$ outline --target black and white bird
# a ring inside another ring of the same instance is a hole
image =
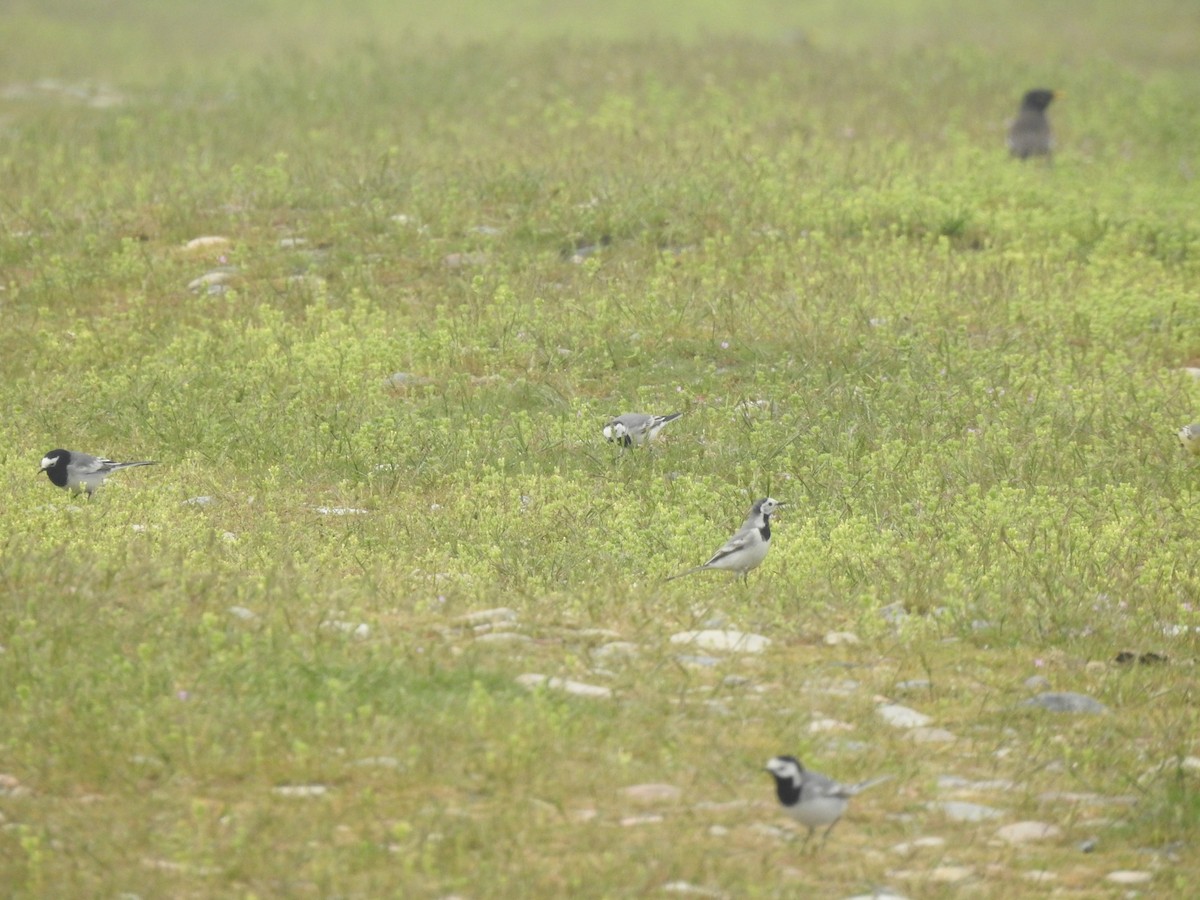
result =
[[[805,844],[809,842],[817,828],[826,828],[822,841],[828,838],[830,832],[846,811],[851,798],[865,790],[892,777],[884,775],[853,785],[844,785],[816,772],[807,769],[793,756],[776,756],[767,761],[765,768],[775,779],[776,794],[785,812],[796,821],[809,829]]]
[[[624,447],[643,444],[653,440],[666,425],[680,417],[682,413],[677,412],[666,415],[654,415],[639,413],[628,413],[613,418],[604,426],[603,435],[608,441],[620,443]]]
[[[154,461],[124,462],[116,462],[106,458],[93,456],[82,452],[57,449],[47,453],[40,463],[41,471],[45,472],[54,485],[75,492],[85,492],[90,496],[99,487],[103,485],[109,473],[125,468],[154,465]]]
[[[768,497],[755,502],[741,527],[706,563],[669,577],[667,581],[708,569],[733,571],[745,578],[748,572],[762,563],[766,557],[770,546],[771,535],[770,518],[777,509],[785,504]]]
[[[1179,429],[1177,433],[1181,446],[1192,455],[1196,455],[1200,454],[1200,424],[1189,424]]]
[[[1023,159],[1033,156],[1049,156],[1054,146],[1053,134],[1046,113],[1047,108],[1056,97],[1061,96],[1058,92],[1046,89],[1035,89],[1027,92],[1023,97],[1016,118],[1010,123],[1007,135],[1007,143],[1012,156]]]

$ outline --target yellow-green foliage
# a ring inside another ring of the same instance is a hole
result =
[[[978,896],[1044,896],[1027,870],[1054,871],[1065,892],[1107,897],[1114,869],[1154,870],[1147,895],[1186,896],[1197,878],[1197,707],[1193,682],[1200,595],[1199,469],[1176,446],[1174,430],[1200,418],[1200,385],[1183,368],[1200,363],[1200,29],[1191,3],[1038,3],[555,3],[281,3],[144,4],[119,0],[99,6],[15,2],[0,22],[0,489],[0,881],[13,896],[649,896],[680,880],[729,896],[848,896],[885,883],[910,896],[933,896],[937,865],[969,865]],[[780,821],[761,762],[787,751],[846,781],[889,771],[896,782],[863,798],[813,865],[758,825]],[[944,774],[1014,780],[1005,815],[1058,823],[1065,835],[1019,855],[990,843],[996,824],[954,825],[927,806]],[[706,559],[763,495],[784,500],[769,558],[744,588],[718,572],[662,580]],[[1052,163],[1015,163],[1004,151],[1004,127],[1024,89],[1064,89],[1050,111],[1060,146]],[[36,471],[53,446],[159,464],[117,473],[92,500],[67,496]],[[762,657],[706,655],[668,643],[674,632],[723,623],[772,638]],[[1108,716],[1056,718],[1020,707],[1030,674],[1104,701]],[[685,412],[650,448],[623,451],[600,438],[606,418],[627,411]],[[919,745],[876,718],[880,697],[917,705],[957,740]],[[615,699],[588,700],[518,686],[524,672],[609,686]],[[486,641],[457,617],[494,606],[512,609],[520,637]],[[685,791],[679,803],[644,810],[618,790],[663,781]],[[1132,805],[1066,807],[1038,801],[1050,791],[1133,796]],[[896,858],[888,848],[930,834],[947,839],[930,857]],[[1123,650],[1164,654],[1165,666],[1116,666]],[[638,644],[634,654],[594,655],[613,639]],[[299,798],[273,789],[315,785],[326,794]],[[1180,848],[1149,863],[1145,848]],[[861,643],[824,643],[843,630]]]

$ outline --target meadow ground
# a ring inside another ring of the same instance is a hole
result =
[[[406,897],[849,896],[885,887],[907,897],[1188,896],[1200,875],[1200,727],[1195,668],[1200,620],[1200,467],[1182,454],[1173,432],[1200,414],[1200,261],[1200,14],[1191,2],[1032,4],[867,3],[407,4],[228,3],[146,5],[118,0],[99,6],[15,1],[1,20],[0,102],[0,882],[11,897]],[[810,854],[774,802],[764,761],[789,752],[841,780],[894,776],[858,799],[822,850]],[[760,495],[784,500],[769,558],[744,587],[717,573],[662,580],[707,558]],[[1038,85],[1066,92],[1050,110],[1061,148],[1052,164],[1010,161],[1002,137],[1022,91]],[[89,502],[56,490],[36,468],[54,446],[160,463],[118,474]],[[686,413],[650,451],[621,453],[599,437],[607,416],[631,410]],[[770,640],[758,653],[671,642],[698,628],[742,630]],[[1022,704],[1050,688],[1090,696],[1105,713],[1059,713]],[[886,718],[891,703],[929,717],[911,728]],[[533,675],[584,682],[601,696],[574,695]],[[1032,841],[1004,829],[1043,822]]]

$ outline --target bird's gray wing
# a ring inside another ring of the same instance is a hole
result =
[[[740,532],[736,534],[720,548],[713,555],[704,565],[708,566],[744,548],[747,544],[751,537],[750,533]]]
[[[84,476],[111,471],[115,464],[109,459],[72,451],[70,466],[77,474]]]

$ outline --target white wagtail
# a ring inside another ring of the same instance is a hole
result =
[[[654,439],[667,424],[680,417],[683,414],[679,412],[661,416],[638,413],[628,413],[613,418],[604,426],[603,435],[610,442],[617,442],[626,447],[643,444]]]
[[[741,527],[706,563],[669,577],[670,580],[707,569],[727,570],[737,572],[745,579],[748,572],[762,563],[768,552],[771,538],[770,517],[783,503],[768,497],[755,502]]]
[[[1177,433],[1181,446],[1192,455],[1196,455],[1200,454],[1200,424],[1189,424],[1179,429]]]
[[[826,827],[823,842],[845,812],[852,797],[872,786],[893,777],[884,775],[853,785],[841,784],[821,774],[806,769],[794,756],[775,756],[768,761],[765,768],[774,777],[777,797],[785,812],[795,820],[809,829],[805,844],[810,841],[817,827]]]
[[[156,464],[152,461],[127,462],[122,463],[76,451],[57,449],[49,452],[41,461],[40,466],[54,485],[76,492],[86,491],[90,498],[95,489],[103,485],[109,473],[126,468]]]

